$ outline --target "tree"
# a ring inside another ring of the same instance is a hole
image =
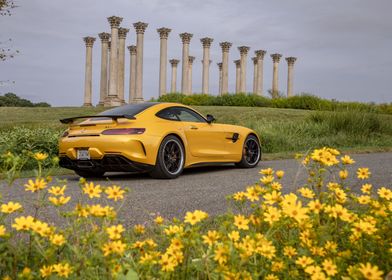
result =
[[[0,107],[50,107],[50,104],[49,104],[45,102],[34,103],[26,99],[21,98],[15,94],[13,93],[7,93],[3,96],[0,96]]]

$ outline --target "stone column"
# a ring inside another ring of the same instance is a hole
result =
[[[256,94],[261,95],[263,94],[263,62],[264,56],[266,52],[265,50],[257,50],[256,49],[255,54],[257,58],[257,81]]]
[[[119,106],[122,104],[120,99],[118,97],[118,55],[117,51],[118,47],[118,30],[119,26],[122,21],[121,17],[112,16],[108,18],[111,28],[111,46],[110,59],[109,82],[109,92],[107,97],[105,101],[105,106]]]
[[[192,92],[192,68],[195,57],[193,56],[188,56],[188,93],[191,94],[192,94],[193,90]]]
[[[234,61],[236,68],[236,82],[235,93],[239,93],[240,91],[240,76],[241,68],[241,64],[240,60],[236,60]]]
[[[109,91],[110,85],[110,64],[111,48],[111,41],[109,41],[108,44],[108,58],[107,65],[108,63],[107,72],[107,79],[108,77],[107,84],[107,90],[105,98],[106,101],[105,102],[108,100]],[[105,107],[105,103],[104,104]]]
[[[272,89],[272,93],[273,97],[277,97],[278,93],[279,93],[278,84],[278,64],[282,55],[277,53],[273,54],[271,54],[271,57],[273,61],[273,74]]]
[[[223,66],[222,68],[223,64],[221,63],[217,63],[219,70],[219,95],[222,95],[222,81],[223,75],[222,70]]]
[[[214,39],[206,37],[201,39],[200,40],[203,46],[203,58],[202,63],[203,61],[202,80],[202,93],[204,94],[208,94],[209,92],[209,80],[210,52],[210,47],[213,40]]]
[[[92,49],[95,39],[94,37],[84,37],[83,39],[85,43],[86,47],[86,53],[85,74],[85,85],[84,98],[84,102],[83,106],[86,107],[91,107],[92,105]]]
[[[119,36],[118,58],[118,96],[122,104],[125,104],[124,95],[124,87],[125,57],[125,42],[126,36],[129,31],[129,29],[125,28],[119,28],[118,32]]]
[[[229,52],[230,48],[232,45],[232,43],[228,42],[221,42],[220,44],[222,51],[222,79],[221,94],[227,94],[228,92],[228,70]]]
[[[167,90],[166,87],[167,77],[166,79],[167,71],[167,42],[168,36],[171,31],[171,29],[162,27],[162,28],[157,29],[158,34],[159,32],[160,40],[160,62],[159,83],[159,96],[165,95]]]
[[[171,93],[176,93],[177,91],[176,85],[177,81],[177,66],[179,62],[180,61],[176,59],[172,59],[168,62],[170,62],[172,67],[171,76]]]
[[[103,32],[98,34],[100,39],[101,39],[101,63],[100,84],[100,97],[99,101],[98,106],[102,106],[104,105],[104,101],[107,95],[108,89],[108,47],[110,35],[111,34]]]
[[[194,34],[186,33],[179,34],[183,44],[182,53],[182,70],[181,89],[181,93],[185,94],[189,94],[188,89],[189,89],[188,84],[188,76],[189,48],[190,41]]]
[[[287,92],[287,97],[290,97],[294,95],[293,88],[293,70],[294,64],[297,59],[296,57],[287,57],[285,58],[288,64],[288,69]]]
[[[254,65],[254,69],[253,84],[253,93],[256,94],[257,88],[257,82],[258,70],[257,61],[258,63],[258,58],[256,57],[252,57],[252,60]]]
[[[246,93],[246,73],[247,55],[250,48],[251,47],[245,46],[241,46],[237,48],[240,52],[241,58],[241,66],[240,85],[240,92],[245,93]]]
[[[135,45],[127,46],[130,53],[130,67],[129,74],[130,72],[129,79],[129,102],[130,104],[133,103],[136,96],[136,57],[137,49]]]
[[[137,40],[136,47],[137,45],[136,62],[136,93],[134,101],[135,103],[139,103],[144,102],[143,93],[143,49],[144,33],[148,25],[147,23],[142,22],[138,22],[133,24],[137,34]]]

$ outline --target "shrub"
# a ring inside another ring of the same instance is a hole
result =
[[[324,279],[331,277],[338,279],[380,279],[392,269],[392,191],[386,187],[374,188],[369,180],[372,171],[362,166],[351,174],[348,167],[356,162],[347,155],[341,156],[338,150],[324,147],[302,157],[301,161],[309,176],[307,181],[294,192],[285,194],[280,179],[285,175],[283,170],[261,169],[261,181],[227,198],[234,210],[216,217],[210,217],[202,210],[188,211],[183,219],[168,220],[157,215],[152,225],[136,225],[132,228],[126,228],[115,218],[127,191],[116,185],[101,186],[81,179],[79,188],[83,196],[69,197],[66,184],[53,183],[51,177],[45,177],[39,170],[37,178],[25,183],[25,190],[31,193],[30,202],[36,205],[35,214],[49,207],[57,208],[62,227],[58,227],[53,221],[44,221],[28,212],[21,201],[2,201],[0,217],[0,276],[7,279],[57,278],[86,279],[187,279]],[[44,155],[35,156],[40,171]],[[347,182],[349,176],[356,177],[356,185]],[[66,210],[71,200],[77,205],[70,211]]]

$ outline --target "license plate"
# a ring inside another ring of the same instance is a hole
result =
[[[90,159],[90,155],[88,150],[86,149],[80,149],[82,150],[77,150],[77,159],[80,160],[88,160]]]

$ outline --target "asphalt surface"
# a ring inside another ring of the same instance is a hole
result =
[[[295,160],[276,160],[274,161],[261,161],[255,169],[239,169],[232,166],[208,167],[188,169],[178,178],[174,180],[158,180],[149,178],[148,175],[138,174],[111,174],[105,179],[95,179],[94,182],[103,186],[108,186],[114,184],[129,188],[131,192],[127,195],[119,212],[119,217],[122,222],[129,225],[151,221],[154,213],[159,213],[166,218],[183,218],[186,212],[201,209],[212,215],[216,215],[225,212],[228,206],[226,196],[245,189],[246,187],[259,181],[260,176],[258,172],[262,168],[272,167],[276,170],[281,169],[286,173],[282,180],[283,192],[295,191],[307,179],[305,169]],[[372,173],[370,182],[376,187],[384,186],[392,189],[392,153],[375,153],[371,154],[361,154],[351,155],[357,163],[349,169],[351,177],[357,167],[369,167]],[[24,186],[28,179],[21,179],[16,181],[12,187],[7,186],[5,182],[0,182],[0,192],[3,196],[3,201],[19,201],[25,206],[24,215],[33,214],[33,208],[31,204],[33,195],[24,191]],[[88,200],[82,195],[78,184],[79,176],[70,175],[58,177],[67,180],[67,186],[66,194],[73,196],[67,208],[74,207],[79,199]],[[50,207],[38,213],[38,217],[44,220],[62,223],[58,216],[54,207]],[[353,189],[359,190],[361,182],[356,179],[349,181]],[[104,201],[96,199],[90,201],[97,203]],[[51,185],[57,184],[54,181]]]

